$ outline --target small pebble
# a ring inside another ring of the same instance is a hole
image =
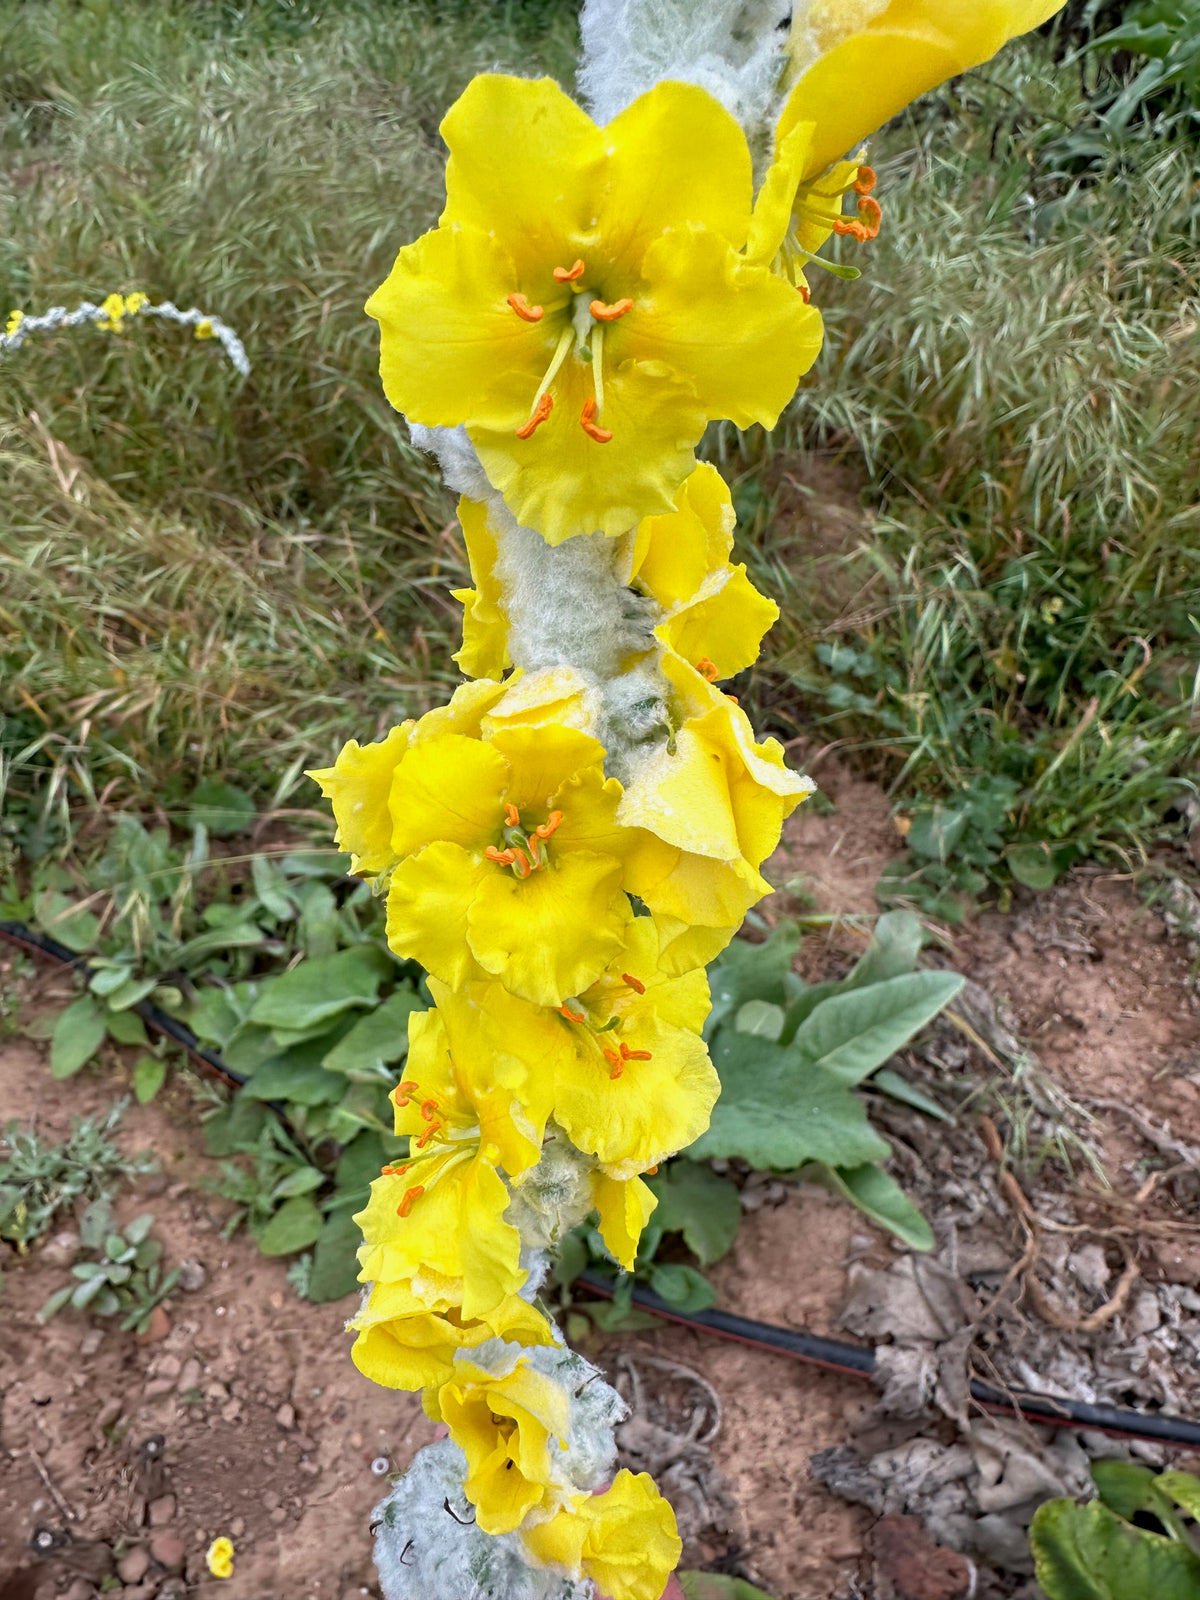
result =
[[[176,1386],[175,1380],[169,1377],[160,1377],[150,1380],[144,1387],[143,1392],[146,1398],[150,1399],[159,1397],[173,1391]]]
[[[125,1585],[138,1585],[150,1568],[150,1556],[146,1549],[139,1546],[130,1550],[117,1564],[117,1574]]]
[[[287,1519],[287,1512],[281,1507],[277,1506],[269,1512],[269,1519],[272,1525],[279,1526]]]
[[[154,1560],[169,1570],[176,1571],[183,1567],[186,1552],[182,1541],[175,1533],[163,1532],[155,1535],[150,1544],[150,1553]]]
[[[75,1579],[61,1597],[61,1600],[93,1600],[96,1591],[92,1583],[81,1575]]]
[[[178,1357],[170,1353],[164,1353],[155,1364],[154,1371],[156,1376],[174,1379],[179,1377],[182,1364]]]
[[[289,1402],[281,1404],[275,1414],[275,1418],[279,1426],[285,1430],[289,1431],[295,1426],[296,1416],[294,1408]]]
[[[202,1367],[199,1360],[193,1357],[184,1363],[178,1382],[177,1388],[182,1392],[198,1387],[202,1376]]]
[[[220,1414],[223,1421],[230,1424],[236,1422],[241,1414],[241,1401],[236,1398],[230,1398],[221,1408]]]
[[[103,1340],[103,1331],[98,1328],[91,1328],[84,1334],[79,1347],[81,1356],[86,1358],[92,1356],[98,1351]]]
[[[194,1258],[186,1258],[179,1265],[179,1283],[182,1289],[193,1294],[205,1288],[208,1277],[207,1270],[201,1262]]]
[[[175,1496],[171,1494],[165,1494],[150,1501],[147,1510],[147,1516],[150,1527],[165,1527],[171,1522],[175,1514],[176,1506]]]
[[[238,1516],[233,1518],[229,1525],[231,1536],[235,1539],[240,1538],[245,1532],[246,1525],[244,1517]]]
[[[80,1248],[80,1236],[72,1231],[66,1230],[55,1234],[42,1246],[37,1255],[37,1260],[47,1266],[58,1268],[67,1268],[73,1265]]]

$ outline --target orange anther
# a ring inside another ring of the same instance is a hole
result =
[[[485,848],[485,858],[503,866],[512,865],[516,859],[516,852],[512,849],[501,850],[494,846],[490,845]]]
[[[610,442],[613,436],[611,431],[601,428],[594,420],[596,413],[596,403],[594,399],[590,398],[584,402],[581,415],[580,424],[586,434],[598,443],[605,443]]]
[[[859,219],[842,219],[834,222],[833,228],[835,233],[852,237],[859,242],[865,242],[876,238],[880,230],[882,211],[878,202],[869,196],[864,196],[858,202]]]
[[[603,1047],[603,1054],[606,1060],[615,1070],[611,1075],[615,1076],[619,1075],[623,1065],[621,1057],[617,1051],[609,1047]]]
[[[516,292],[511,294],[507,298],[507,302],[512,309],[521,319],[534,324],[544,317],[544,308],[539,305],[531,305],[523,293]]]
[[[563,820],[563,813],[559,811],[552,811],[546,823],[541,824],[535,830],[536,836],[544,840],[552,836]]]
[[[803,301],[807,306],[811,301],[811,292],[809,288],[806,284],[800,284],[796,286],[798,291],[801,296]]]
[[[420,1109],[422,1118],[427,1122],[432,1121],[437,1114],[438,1106],[436,1099],[430,1098],[423,1102]]]
[[[737,696],[730,694],[725,695],[730,701],[735,706],[739,705],[739,700]]]
[[[515,805],[511,803],[506,803],[505,809],[506,823],[509,827],[515,827],[520,825],[520,817],[518,809]]]
[[[586,1019],[585,1013],[574,1013],[567,1004],[564,1003],[557,1008],[564,1017],[571,1022],[577,1024],[582,1024]]]
[[[524,851],[519,847],[514,847],[512,852],[513,860],[517,876],[522,879],[527,878],[537,865],[536,861],[531,863]]]
[[[585,270],[583,259],[576,259],[571,268],[557,267],[553,269],[553,276],[556,282],[561,283],[574,282],[581,278]]]
[[[443,1124],[439,1122],[432,1122],[429,1128],[416,1141],[417,1147],[423,1149],[441,1129]]]
[[[855,192],[861,196],[869,195],[876,185],[877,177],[875,170],[868,165],[864,164],[858,167],[856,180],[853,185]]]
[[[703,657],[696,664],[697,669],[709,683],[715,682],[719,675],[716,665],[707,657]]]
[[[523,439],[527,439],[532,436],[538,426],[547,419],[553,408],[553,400],[548,391],[540,397],[529,420],[516,430],[516,437]]]
[[[620,1046],[620,1054],[623,1060],[628,1061],[634,1060],[639,1061],[647,1061],[653,1058],[651,1052],[642,1050],[633,1050],[626,1044],[622,1042]]]
[[[640,980],[628,973],[622,973],[622,980],[639,995],[644,995],[646,991],[646,985]]]
[[[535,870],[544,863],[544,858],[541,853],[542,844],[535,832],[529,839],[529,853],[532,863],[532,869]]]
[[[614,1081],[620,1078],[623,1073],[623,1064],[618,1061],[617,1065],[612,1067],[609,1073],[610,1080]]]
[[[425,1191],[424,1186],[419,1185],[407,1190],[397,1209],[397,1215],[403,1218],[407,1218],[413,1204]]]
[[[412,1093],[418,1091],[419,1085],[414,1081],[405,1080],[398,1085],[393,1093],[393,1100],[396,1107],[403,1108],[409,1104]]]
[[[618,320],[630,311],[633,306],[633,299],[626,297],[608,305],[598,299],[594,299],[590,302],[589,309],[592,317],[599,321],[607,323]]]
[[[657,1173],[658,1169],[658,1163],[655,1164],[646,1169],[647,1175],[653,1175]]]

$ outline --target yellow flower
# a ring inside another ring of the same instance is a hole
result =
[[[751,158],[738,124],[703,89],[676,82],[660,83],[601,130],[551,81],[484,75],[475,78],[441,124],[448,147],[447,203],[438,228],[401,251],[391,274],[366,307],[381,324],[381,376],[389,400],[415,422],[451,426],[464,423],[486,471],[519,520],[555,543],[578,533],[624,534],[644,515],[669,511],[675,490],[694,465],[693,448],[710,418],[772,426],[821,346],[821,320],[783,282],[741,255],[751,216]]]
[[[97,319],[98,326],[105,331],[120,331],[125,311],[124,295],[118,293],[114,293],[107,296],[101,307],[102,318]]]
[[[227,1579],[233,1576],[233,1567],[234,1545],[228,1537],[221,1536],[212,1541],[206,1555],[206,1563],[211,1574],[218,1579]]]
[[[659,1600],[682,1551],[673,1510],[658,1492],[649,1475],[620,1471],[608,1491],[594,1496],[580,1496],[551,1519],[521,1533],[528,1550],[542,1565],[562,1569],[573,1578],[589,1577],[609,1600]]]
[[[680,657],[666,650],[661,665],[673,686],[681,722],[671,746],[641,765],[623,796],[617,819],[653,834],[666,848],[655,858],[647,857],[647,878],[636,890],[656,914],[696,928],[733,931],[751,905],[772,889],[757,869],[778,844],[783,820],[814,787],[811,781],[786,768],[783,747],[774,739],[757,742],[746,714]]]
[[[621,785],[603,777],[603,746],[575,729],[551,725],[501,727],[485,740],[450,734],[414,743],[397,767],[390,791],[393,851],[404,859],[392,874],[388,905],[387,940],[396,954],[417,959],[452,988],[490,972],[512,992],[538,1004],[554,1006],[594,981],[621,947],[630,907],[622,889],[622,852],[628,837],[614,825]]]
[[[199,340],[206,340],[214,337],[214,333],[212,322],[208,319],[202,319],[196,326],[194,332],[194,337]]]
[[[634,538],[629,577],[632,583],[654,598],[668,615],[656,631],[658,638],[712,679],[731,677],[756,660],[763,636],[779,615],[778,606],[755,590],[744,565],[730,566],[734,517],[730,491],[713,466],[702,463],[677,491],[674,511],[642,520]]]
[[[464,606],[463,645],[453,658],[467,677],[499,677],[511,664],[508,648],[508,622],[501,605],[501,585],[494,572],[497,555],[496,540],[488,525],[487,506],[464,497],[458,503],[458,515],[463,534],[474,587],[450,591]]]
[[[498,1535],[514,1531],[535,1508],[558,1501],[566,1485],[555,1471],[555,1456],[566,1450],[570,1415],[570,1397],[562,1385],[534,1369],[527,1360],[512,1352],[507,1372],[477,1366],[461,1355],[455,1362],[453,1378],[439,1389],[434,1412],[448,1425],[450,1436],[468,1458],[464,1491],[476,1509],[478,1526],[487,1534]]]
[[[611,1178],[630,1179],[695,1141],[706,1128],[721,1085],[699,1033],[709,1009],[708,982],[702,969],[672,978],[660,971],[658,933],[650,916],[632,921],[621,959],[587,990],[561,1008],[571,1048],[559,1056],[555,1072],[555,1117],[577,1148],[595,1156]]]
[[[521,1345],[550,1345],[556,1343],[553,1327],[536,1308],[516,1295],[508,1295],[482,1317],[467,1319],[462,1315],[461,1286],[455,1286],[458,1299],[442,1293],[425,1299],[417,1295],[409,1282],[375,1283],[362,1308],[347,1326],[358,1334],[351,1353],[355,1365],[367,1378],[386,1387],[411,1391],[439,1387],[453,1376],[455,1351],[470,1348],[497,1337]]]
[[[140,291],[135,291],[124,297],[123,311],[125,315],[133,316],[138,314],[142,308],[150,303],[148,296]]]
[[[8,316],[5,329],[6,336],[11,337],[17,330],[24,319],[24,313],[18,309],[12,309]]]

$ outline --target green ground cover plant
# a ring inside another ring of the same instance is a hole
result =
[[[1200,1480],[1186,1471],[1172,1470],[1156,1473],[1147,1467],[1123,1460],[1097,1460],[1091,1467],[1098,1497],[1082,1506],[1069,1498],[1047,1501],[1035,1512],[1029,1536],[1038,1581],[1050,1600],[1138,1600],[1153,1595],[1158,1600],[1196,1600],[1200,1593],[1200,1560],[1195,1543],[1196,1522],[1200,1514]]]

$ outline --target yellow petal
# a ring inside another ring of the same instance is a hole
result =
[[[484,679],[464,683],[457,688],[446,705],[435,708],[420,718],[413,729],[412,740],[414,744],[448,734],[457,734],[478,738],[481,734],[482,723],[490,709],[508,693],[521,676],[519,672],[515,672],[502,682]]]
[[[517,725],[495,729],[491,739],[492,747],[504,758],[510,770],[504,799],[521,810],[542,813],[550,809],[559,790],[572,776],[603,761],[604,749],[598,740],[573,728],[549,724],[537,726]]]
[[[721,926],[696,926],[674,917],[660,914],[655,916],[660,938],[660,969],[669,975],[678,977],[706,967],[726,947],[737,931],[737,925]]]
[[[624,360],[605,371],[605,402],[601,421],[614,437],[607,443],[597,443],[579,426],[583,403],[592,398],[591,368],[568,357],[555,382],[553,412],[528,440],[517,439],[514,431],[468,422],[468,432],[486,472],[520,523],[538,530],[552,546],[574,535],[599,531],[614,536],[626,533],[642,516],[670,509],[676,488],[694,467],[693,449],[705,430],[706,413],[686,375],[675,375],[656,353],[644,361]]]
[[[659,1600],[683,1550],[673,1510],[646,1473],[635,1475],[623,1468],[603,1494],[576,1496],[551,1519],[521,1532],[524,1543],[539,1564],[561,1569],[577,1580],[586,1575],[609,1600]]]
[[[710,463],[701,463],[680,486],[671,512],[643,519],[636,532],[629,576],[667,611],[693,598],[710,574],[725,565],[733,545],[734,513],[729,489],[717,470]]]
[[[390,730],[385,740],[361,746],[353,739],[342,748],[333,767],[313,770],[307,774],[318,783],[325,798],[331,800],[337,827],[335,842],[352,855],[351,872],[366,875],[382,871],[394,861],[388,800],[393,774],[407,750],[414,724],[409,721]]]
[[[699,598],[675,611],[655,633],[689,663],[694,665],[702,661],[710,662],[718,679],[730,678],[757,660],[763,637],[780,615],[778,606],[754,588],[742,564],[719,573]]]
[[[468,1165],[462,1185],[459,1246],[463,1284],[462,1314],[468,1318],[486,1316],[503,1300],[520,1289],[527,1275],[519,1266],[520,1235],[517,1229],[502,1220],[510,1199],[507,1187],[492,1165],[482,1155]]]
[[[433,230],[401,250],[387,279],[368,300],[365,310],[380,323],[380,375],[387,400],[412,421],[431,426],[455,426],[469,419],[476,425],[512,430],[524,422],[541,376],[553,352],[554,334],[541,323],[530,323],[515,315],[506,297],[519,287],[517,269],[505,245],[490,235],[458,224]]]
[[[478,74],[442,120],[441,131],[451,153],[446,172],[447,201],[443,222],[460,221],[508,240],[522,268],[550,273],[557,264],[568,268],[579,253],[577,245],[593,232],[604,138],[590,118],[549,78],[531,80],[500,74]],[[513,281],[512,289],[526,289],[526,283]]]
[[[460,735],[447,735],[415,743],[398,766],[392,781],[390,804],[393,821],[392,847],[397,856],[407,856],[436,841],[447,841],[468,849],[481,849],[498,838],[504,819],[503,797],[509,780],[508,763],[490,744]]]
[[[440,842],[429,845],[400,864],[393,874],[388,896],[386,934],[388,945],[398,956],[416,960],[451,987],[459,987],[471,978],[482,976],[467,945],[468,913],[479,883],[491,869],[488,863],[475,860],[461,846]]]
[[[596,683],[568,665],[562,664],[524,674],[488,712],[481,722],[482,735],[490,740],[502,728],[522,726],[540,728],[556,725],[593,736],[603,717],[603,700]]]
[[[641,1234],[657,1204],[656,1197],[639,1176],[626,1180],[614,1178],[598,1169],[592,1176],[592,1197],[599,1219],[600,1233],[606,1247],[627,1271],[632,1271]]]
[[[797,122],[777,137],[775,155],[757,195],[746,250],[747,261],[769,267],[782,247],[790,226],[798,188],[812,172],[812,152],[816,125],[808,120]]]
[[[621,866],[617,860],[585,851],[569,851],[552,858],[551,863],[521,881],[506,870],[491,871],[480,883],[468,913],[469,946],[478,963],[513,993],[539,1005],[555,1006],[591,984],[621,947],[629,912],[627,899],[621,891]]]
[[[820,313],[783,279],[735,254],[726,241],[711,233],[696,231],[664,237],[648,250],[641,269],[650,291],[650,303],[630,315],[622,352],[636,361],[660,360],[691,383],[708,418],[727,418],[743,429],[756,423],[771,428],[793,395],[800,376],[809,369],[820,350],[823,335]]]
[[[495,572],[498,545],[489,525],[486,505],[462,497],[457,507],[472,577],[475,587],[451,592],[464,604],[463,645],[452,657],[468,677],[499,677],[511,663],[508,647],[508,621],[501,604],[502,590]]]
[[[790,93],[776,133],[778,145],[800,120],[816,124],[809,170],[823,171],[919,96],[949,78],[989,59],[1011,38],[1036,27],[1060,10],[1063,0],[895,0],[873,8],[874,14],[862,25],[862,7],[851,0],[822,0],[796,13],[796,46],[801,74]]]

